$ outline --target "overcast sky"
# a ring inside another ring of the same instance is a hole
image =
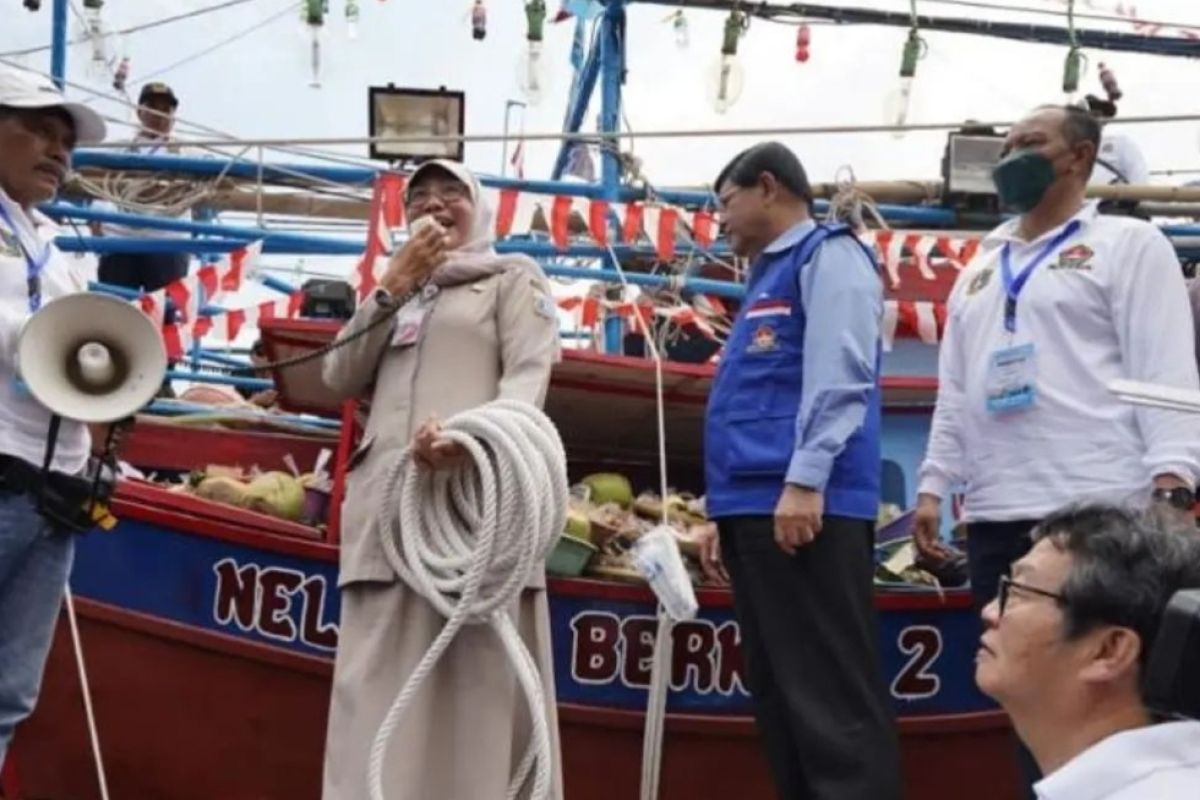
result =
[[[111,45],[131,58],[130,91],[135,94],[147,75],[169,81],[181,99],[180,116],[244,137],[365,136],[367,125],[366,88],[372,84],[461,89],[467,94],[467,133],[500,133],[507,99],[519,99],[515,66],[524,41],[523,0],[488,0],[488,36],[484,42],[471,41],[468,19],[470,0],[362,0],[358,39],[349,40],[343,18],[344,0],[334,0],[322,34],[322,87],[310,88],[309,35],[296,9],[230,43],[200,55],[293,5],[287,0],[250,0],[239,5],[123,38]],[[812,25],[811,60],[801,65],[794,60],[795,27],[754,20],[739,49],[746,85],[739,102],[721,116],[708,103],[708,75],[719,53],[723,14],[689,10],[690,46],[678,49],[664,6],[635,4],[630,8],[625,113],[634,131],[884,123],[888,96],[896,90],[904,28]],[[909,121],[924,122],[1014,118],[1036,104],[1064,100],[1060,87],[1065,47],[932,32],[923,34],[930,50],[918,69]],[[851,165],[860,180],[937,177],[945,133],[914,133],[898,139],[889,134],[787,137],[815,180],[831,180],[840,166]],[[1123,115],[1200,113],[1200,64],[1197,60],[1092,51],[1082,89],[1100,94],[1096,66],[1103,60],[1113,68],[1127,96],[1119,106]],[[735,137],[634,142],[648,178],[659,185],[706,184],[731,155],[754,140]],[[1126,127],[1142,145],[1152,169],[1200,169],[1200,124],[1194,121]],[[548,132],[560,129],[571,77],[568,61],[573,24],[548,25],[545,58],[553,86],[539,107],[530,109],[524,124],[529,131]],[[214,4],[217,0],[109,0],[102,15],[108,28],[119,29]],[[27,13],[8,0],[0,33],[0,52],[49,43],[51,0],[37,13]],[[920,13],[1064,25],[1065,18],[979,9],[919,0]],[[1193,0],[1139,0],[1136,5],[1143,18],[1200,26],[1200,4]],[[77,44],[69,51],[69,80],[111,92],[110,77],[90,67],[90,46]],[[527,146],[526,176],[547,178],[557,147],[548,142]],[[500,171],[500,145],[468,144],[466,162],[477,170]],[[829,4],[907,10],[905,0],[826,0]],[[1078,0],[1080,13],[1114,13],[1117,0]],[[1025,7],[1062,12],[1066,0],[1019,0]],[[1079,26],[1133,32],[1132,23],[1081,20]],[[27,66],[48,70],[49,54],[45,51],[22,58]],[[131,112],[101,101],[106,112],[132,120]],[[348,269],[352,259],[318,261]],[[365,145],[340,151],[365,157]],[[594,127],[598,99],[584,127]]]
[[[524,42],[523,0],[488,0],[488,38],[482,43],[471,41],[467,19],[470,0],[362,0],[358,39],[348,39],[343,19],[344,0],[334,0],[322,35],[322,88],[309,88],[308,35],[297,13],[289,13],[230,44],[162,73],[183,100],[179,115],[246,137],[354,136],[366,134],[366,86],[374,84],[462,89],[467,95],[468,133],[500,133],[507,98],[520,98],[515,81],[517,55]],[[725,116],[715,113],[708,103],[709,73],[719,51],[723,15],[714,12],[688,11],[691,44],[686,50],[676,47],[665,6],[633,4],[629,14],[629,72],[624,107],[632,130],[697,129],[882,123],[889,94],[896,90],[904,28],[813,25],[810,61],[801,65],[794,60],[795,28],[755,19],[741,45],[740,59],[746,75],[744,95]],[[919,66],[909,120],[916,122],[1009,118],[1038,103],[1059,100],[1064,47],[929,32],[929,53]],[[841,165],[852,165],[860,179],[936,178],[944,133],[911,134],[900,141],[887,134],[789,137],[814,179],[830,179]],[[209,48],[291,5],[285,0],[251,0],[240,5],[124,38],[116,47],[131,57],[130,88],[135,91],[144,77]],[[1200,112],[1200,64],[1196,60],[1089,51],[1092,64],[1083,88],[1099,93],[1095,67],[1102,60],[1115,69],[1125,94],[1122,115]],[[636,141],[634,146],[653,182],[672,184],[707,182],[728,156],[751,140],[736,138]],[[1130,127],[1144,147],[1152,169],[1200,168],[1200,123],[1188,122]],[[570,80],[568,58],[573,24],[547,25],[546,60],[553,88],[539,107],[528,110],[527,130],[549,132],[560,127]],[[182,11],[215,4],[215,0],[111,0],[102,12],[109,28],[125,28]],[[0,51],[49,43],[50,0],[38,14],[24,12],[11,0],[0,37]],[[1135,6],[1144,18],[1200,25],[1196,0],[1139,0]],[[1064,24],[1061,17],[1009,14],[919,0],[921,13]],[[90,71],[87,45],[70,51],[69,79],[107,89],[107,80]],[[547,175],[556,150],[552,143],[529,144],[525,169],[530,177]],[[468,145],[468,165],[497,172],[501,161],[498,145]],[[830,3],[906,10],[904,0],[826,0]],[[1113,0],[1078,0],[1080,13],[1100,13],[1121,5]],[[1020,0],[1025,7],[1061,11],[1065,0]],[[1132,31],[1131,24],[1082,20],[1080,26]],[[47,68],[48,52],[26,57],[29,66]],[[593,126],[598,101],[588,116]]]

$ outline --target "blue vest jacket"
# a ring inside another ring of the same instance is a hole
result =
[[[706,509],[710,518],[744,515],[773,515],[796,444],[796,422],[801,402],[806,319],[800,295],[800,276],[826,238],[853,234],[848,227],[819,225],[793,247],[762,256],[752,270],[747,293],[722,354],[708,400],[705,428]],[[850,438],[834,462],[824,494],[824,512],[829,515],[875,520],[878,512],[881,474],[880,435],[881,415],[877,360],[875,389],[870,394],[864,423]]]

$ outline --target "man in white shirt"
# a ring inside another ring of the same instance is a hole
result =
[[[100,258],[99,277],[101,282],[149,292],[155,291],[187,275],[190,257],[184,252],[115,252],[105,254]],[[149,155],[178,152],[178,147],[171,137],[179,100],[169,85],[158,81],[144,85],[139,95],[138,116],[140,127],[128,152]],[[93,226],[93,231],[100,236],[168,239],[179,238],[181,234],[155,229],[133,227],[125,224],[108,223]],[[120,211],[138,211],[130,208],[116,208]],[[173,315],[169,315],[168,322],[172,321]]]
[[[1200,796],[1200,721],[1163,721],[1147,709],[1143,689],[1149,656],[1171,597],[1180,590],[1200,588],[1200,538],[1162,527],[1163,515],[1131,512],[1108,504],[1073,506],[1046,517],[1033,531],[1033,549],[1013,565],[1012,578],[1003,578],[998,595],[982,612],[985,628],[976,658],[976,684],[1003,706],[1046,777],[1034,786],[1038,800],[1194,800]]]
[[[53,245],[56,228],[34,208],[56,195],[69,167],[71,152],[77,142],[102,142],[106,131],[102,119],[88,107],[67,102],[51,81],[32,73],[0,66],[0,766],[17,724],[33,710],[73,554],[72,535],[44,519],[35,505],[51,414],[17,385],[14,359],[21,327],[43,302],[86,289],[86,281]],[[89,452],[88,431],[82,424],[63,420],[51,469],[51,481],[83,471]]]
[[[1200,474],[1200,416],[1124,404],[1105,388],[1111,380],[1125,378],[1195,390],[1200,386],[1192,337],[1179,334],[1191,330],[1192,320],[1182,270],[1171,244],[1156,227],[1135,218],[1102,215],[1083,198],[1101,137],[1097,123],[1086,111],[1073,107],[1041,108],[1012,127],[994,176],[1001,201],[1021,214],[987,235],[980,253],[960,275],[948,301],[948,320],[939,356],[939,389],[925,460],[921,465],[914,539],[921,552],[937,560],[946,554],[939,536],[942,500],[956,486],[964,488],[970,577],[977,608],[995,598],[999,579],[1030,548],[1029,531],[1043,516],[1067,503],[1090,498],[1156,500],[1186,513],[1193,506],[1195,481]]]

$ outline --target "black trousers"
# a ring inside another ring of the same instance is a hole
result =
[[[980,611],[997,596],[1000,576],[1009,574],[1011,564],[1028,553],[1032,545],[1030,533],[1039,520],[1021,520],[1005,522],[977,522],[968,525],[968,564],[973,600],[976,610]],[[1021,775],[1027,786],[1027,797],[1032,800],[1036,797],[1032,787],[1042,776],[1040,770],[1030,751],[1018,740],[1016,744],[1016,755]]]
[[[771,516],[729,517],[718,521],[723,558],[731,577],[748,685],[753,697],[757,727],[780,799],[785,800],[898,800],[902,793],[894,709],[881,673],[878,651],[878,631],[873,602],[873,524],[869,521],[826,516],[816,540],[790,557],[775,544]]]

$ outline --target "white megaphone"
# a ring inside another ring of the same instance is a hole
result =
[[[33,397],[55,415],[85,423],[105,423],[125,419],[149,403],[160,390],[167,370],[167,358],[158,328],[140,309],[126,301],[95,293],[81,293],[62,297],[49,302],[25,322],[18,339],[17,364],[19,375]]]

